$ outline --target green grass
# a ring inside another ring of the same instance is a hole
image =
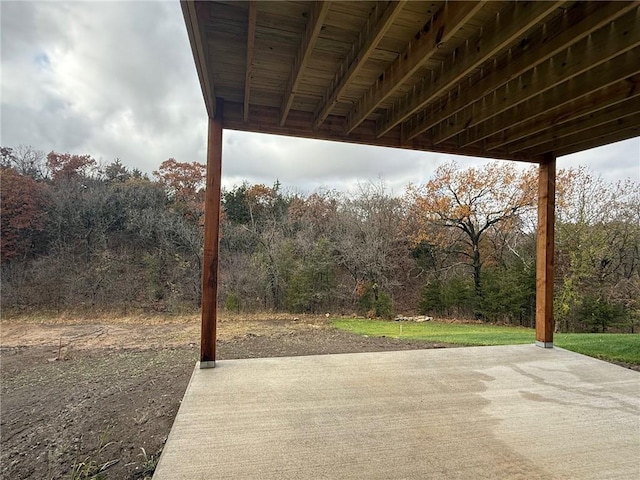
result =
[[[362,335],[398,338],[474,346],[526,344],[535,342],[535,330],[526,328],[485,324],[454,324],[434,322],[417,323],[355,319],[338,319],[333,321],[333,325],[339,329]],[[565,349],[598,358],[635,364],[640,364],[640,334],[555,334],[554,344]]]
[[[572,333],[568,334],[556,334],[554,337],[554,343],[558,346],[576,352],[605,360],[611,360],[634,364],[640,364],[640,334],[589,334]]]

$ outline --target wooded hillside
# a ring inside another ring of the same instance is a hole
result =
[[[413,312],[533,325],[535,298],[535,213],[537,170],[521,170],[504,161],[479,168],[460,169],[453,163],[442,165],[425,185],[409,185],[402,196],[391,196],[383,182],[361,184],[356,192],[318,191],[308,194],[293,193],[277,181],[271,186],[244,183],[222,192],[219,305],[227,310],[353,313],[383,317]],[[1,149],[1,231],[2,307],[5,312],[17,309],[88,309],[178,311],[198,308],[200,298],[204,165],[165,160],[151,178],[117,160],[101,166],[91,156],[41,152],[23,146]],[[610,184],[583,168],[558,172],[555,314],[559,331],[637,331],[640,321],[640,184],[632,181]]]

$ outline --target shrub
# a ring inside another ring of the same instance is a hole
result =
[[[225,301],[225,309],[228,311],[240,312],[240,301],[239,297],[236,293],[232,292],[231,292],[227,294]]]
[[[360,309],[360,313],[370,318],[374,316],[388,319],[393,318],[394,314],[393,303],[391,296],[387,293],[379,290],[377,284],[373,284],[367,283],[362,290],[358,301]]]
[[[577,312],[578,321],[584,325],[584,328],[592,333],[605,332],[611,327],[617,326],[625,321],[627,316],[623,305],[617,304],[595,296],[589,295],[584,298],[582,304]]]
[[[389,319],[393,318],[394,314],[393,303],[390,295],[385,292],[380,292],[377,301],[374,302],[374,307],[376,312],[376,316],[379,317]]]
[[[419,313],[423,315],[432,314],[442,314],[444,309],[442,297],[442,282],[437,278],[426,283],[423,287],[419,304]]]
[[[482,278],[483,290],[483,297],[480,304],[482,316],[490,321],[502,321],[527,326],[533,326],[535,310],[535,271],[531,268],[527,268],[521,263],[517,263],[507,268],[486,268],[483,272]]]

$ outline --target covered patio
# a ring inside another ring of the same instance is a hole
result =
[[[556,158],[640,135],[640,2],[529,1],[525,2],[444,2],[440,1],[348,2],[298,1],[294,2],[182,1],[182,8],[209,119],[202,322],[201,366],[214,366],[215,348],[218,236],[223,129],[228,129],[537,163],[539,167],[536,328],[538,345],[549,348],[553,342],[553,300],[554,214]]]
[[[640,375],[636,372],[558,348],[543,349],[530,345],[464,348],[219,361],[215,369],[195,369],[156,471],[154,479],[426,479],[636,479],[640,470],[640,397]]]
[[[228,129],[527,162],[539,164],[536,327],[536,346],[471,348],[446,351],[373,354],[221,362],[215,370],[196,369],[156,473],[156,478],[468,478],[633,478],[640,472],[637,454],[640,446],[638,391],[638,374],[553,347],[554,213],[556,158],[640,135],[640,2],[444,2],[440,1],[348,2],[298,1],[294,2],[182,1],[183,12],[209,119],[200,368],[216,367],[216,307],[223,129]]]

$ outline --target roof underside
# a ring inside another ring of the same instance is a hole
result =
[[[288,2],[182,2],[182,6],[208,113],[212,118],[222,110],[224,128],[467,155],[537,162],[545,153],[560,156],[640,135],[640,2],[511,2],[373,1],[333,2],[300,1]]]

